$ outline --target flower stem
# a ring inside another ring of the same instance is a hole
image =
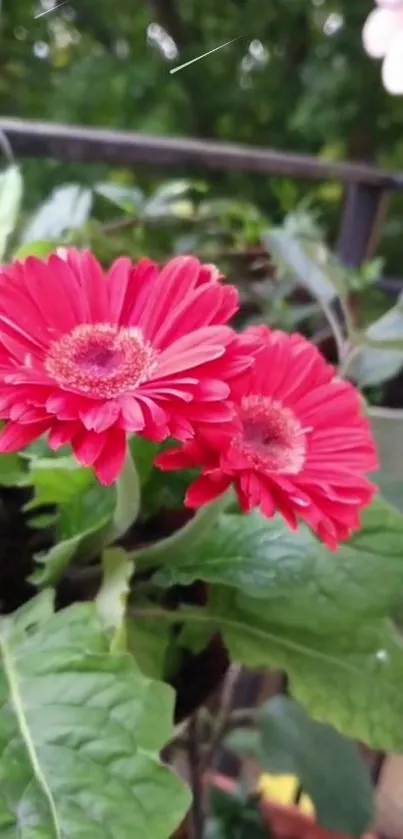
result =
[[[136,466],[129,450],[126,459],[122,472],[116,484],[116,504],[113,516],[110,543],[116,541],[122,537],[137,519],[139,515],[141,507],[141,491],[140,482]]]
[[[226,492],[215,501],[202,507],[186,525],[168,537],[131,553],[130,558],[136,563],[136,568],[155,565],[163,564],[167,553],[174,550],[179,553],[183,553],[189,548],[193,548],[195,543],[215,522],[228,506],[232,499],[232,492]]]

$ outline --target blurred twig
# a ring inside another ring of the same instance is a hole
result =
[[[188,728],[187,747],[189,774],[192,793],[192,806],[189,815],[189,833],[191,839],[203,839],[204,833],[204,815],[203,776],[200,753],[198,714],[196,712],[189,721]]]

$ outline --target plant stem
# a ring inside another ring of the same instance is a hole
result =
[[[109,543],[116,541],[122,537],[137,519],[140,512],[141,504],[141,493],[140,482],[136,467],[130,452],[128,451],[123,470],[116,484],[116,504],[113,517]]]
[[[229,721],[231,717],[232,705],[236,687],[242,673],[242,669],[240,665],[233,663],[230,667],[225,678],[221,691],[220,702],[215,724],[211,733],[210,741],[208,745],[204,759],[204,771],[214,768],[214,759],[223,739],[227,733]]]
[[[135,563],[137,568],[146,566],[162,564],[168,552],[170,553],[174,550],[179,553],[185,552],[188,547],[193,549],[195,542],[207,531],[229,504],[232,498],[231,492],[227,492],[215,501],[202,507],[186,525],[168,537],[131,553],[130,557]]]
[[[188,754],[189,776],[193,797],[191,809],[189,815],[189,824],[191,839],[203,839],[204,835],[203,781],[201,762],[200,760],[199,745],[198,717],[196,712],[189,722],[188,729]]]

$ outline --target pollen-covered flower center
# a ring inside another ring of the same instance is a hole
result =
[[[250,395],[243,398],[241,403],[240,416],[242,424],[242,436],[237,442],[243,453],[251,462],[251,466],[261,468],[266,471],[294,475],[300,472],[305,462],[307,445],[306,435],[299,421],[291,410],[278,401],[258,395]]]
[[[149,378],[155,368],[156,354],[150,344],[145,341],[140,329],[119,327],[109,324],[81,324],[59,340],[54,342],[45,361],[45,367],[48,373],[54,377],[60,385],[80,393],[99,398],[112,398],[131,390]]]

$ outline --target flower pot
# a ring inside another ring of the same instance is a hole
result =
[[[329,831],[317,824],[314,818],[301,813],[297,806],[283,806],[274,803],[263,797],[260,802],[262,818],[268,829],[268,837],[279,839],[350,839],[346,835]],[[216,788],[229,794],[235,793],[237,786],[235,780],[219,775],[210,775],[210,783]],[[374,835],[367,833],[362,839],[378,839]]]

